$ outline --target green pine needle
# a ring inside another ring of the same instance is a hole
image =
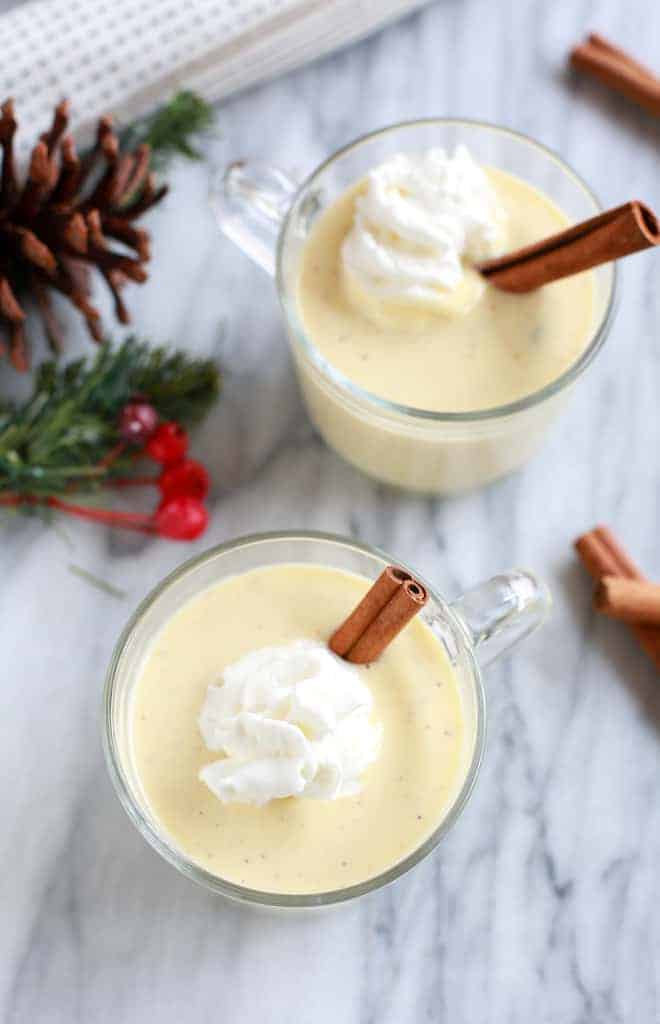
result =
[[[94,490],[107,477],[128,474],[134,462],[129,451],[122,454],[107,468],[102,461],[119,443],[118,419],[123,406],[137,394],[152,402],[162,420],[176,420],[189,427],[201,419],[220,392],[220,375],[213,361],[192,359],[182,353],[149,346],[129,336],[119,347],[104,345],[93,360],[81,359],[60,367],[53,361],[43,364],[38,371],[32,396],[20,406],[0,405],[0,493],[40,496],[55,495],[65,492]]]
[[[81,566],[74,563],[69,563],[68,568],[70,572],[89,583],[97,589],[117,599],[122,599],[127,596],[127,592],[122,588],[118,587]]]
[[[214,109],[193,91],[181,90],[161,109],[124,130],[121,136],[122,147],[132,148],[141,143],[148,143],[152,150],[151,166],[157,168],[162,168],[172,156],[178,154],[194,160],[200,159],[201,155],[192,143],[192,139],[209,128],[214,120]]]

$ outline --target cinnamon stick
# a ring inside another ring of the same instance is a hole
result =
[[[354,610],[332,635],[329,641],[329,647],[338,656],[344,658],[400,587],[413,577],[403,569],[389,565],[381,574]]]
[[[475,266],[492,285],[509,292],[524,293],[560,279],[660,244],[660,225],[654,212],[640,201],[634,200],[607,211],[538,242],[497,258],[480,263]]]
[[[415,580],[410,579],[402,585],[348,653],[347,660],[355,664],[365,664],[375,661],[384,650],[426,603],[427,595],[425,588]]]
[[[606,576],[601,579],[596,588],[594,596],[594,605],[597,610],[613,618],[632,624],[646,624],[660,626],[660,585],[649,582],[615,576]]]
[[[604,526],[599,526],[580,537],[575,543],[576,550],[587,570],[598,584],[604,576],[613,576],[636,581],[645,582],[645,578],[623,547],[619,543],[610,529]],[[660,671],[660,628],[647,625],[635,624],[630,627],[639,644]]]
[[[365,664],[376,660],[398,634],[426,603],[428,596],[425,588],[406,571],[394,566],[388,566],[358,605],[332,636],[329,642],[330,650],[354,664]]]
[[[597,33],[591,33],[583,43],[575,47],[570,53],[569,60],[572,67],[585,72],[656,116],[660,116],[660,78],[626,52]]]

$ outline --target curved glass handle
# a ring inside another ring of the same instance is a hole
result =
[[[232,163],[213,177],[210,195],[211,204],[222,232],[256,263],[273,277],[275,273],[275,257],[280,228],[299,185],[285,172],[273,166],[240,160]]]
[[[466,592],[449,606],[461,622],[476,653],[481,666],[487,665],[540,626],[547,617],[552,605],[551,595],[546,585],[540,581],[530,572],[523,570],[513,570],[496,576]]]

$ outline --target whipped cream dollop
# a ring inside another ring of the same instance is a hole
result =
[[[205,746],[224,755],[201,769],[199,777],[221,801],[262,805],[274,799],[294,796],[330,800],[360,792],[360,775],[378,755],[381,739],[381,727],[371,722],[372,698],[357,669],[334,655],[321,643],[303,640],[284,646],[262,648],[248,654],[224,669],[222,685],[210,685],[198,721]]]
[[[500,254],[505,248],[505,213],[486,172],[477,164],[464,146],[458,145],[451,157],[443,148],[433,148],[421,154],[399,154],[373,169],[367,176],[364,189],[356,196],[354,222],[342,245],[341,258],[345,285],[351,300],[371,316],[386,313],[388,304],[434,312],[467,312],[483,292],[483,279],[469,264]]]

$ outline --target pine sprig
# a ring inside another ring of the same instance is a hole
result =
[[[93,361],[81,359],[59,368],[53,361],[39,367],[32,396],[22,406],[0,406],[0,492],[31,496],[57,495],[67,491],[90,491],[113,476],[122,476],[132,467],[133,457],[130,451],[121,451],[109,464],[103,461],[120,444],[119,415],[125,404],[137,395],[146,397],[164,420],[174,419],[186,425],[194,424],[202,417],[219,393],[221,379],[213,361],[190,359],[182,353],[160,348],[153,349],[132,337],[115,348],[108,344],[103,346]]]
[[[153,114],[126,128],[120,135],[122,145],[128,148],[134,148],[141,143],[149,143],[152,153],[150,165],[156,169],[161,169],[173,155],[178,154],[194,160],[200,159],[201,155],[192,142],[193,138],[207,130],[214,121],[214,109],[193,91],[181,90],[165,106]]]

